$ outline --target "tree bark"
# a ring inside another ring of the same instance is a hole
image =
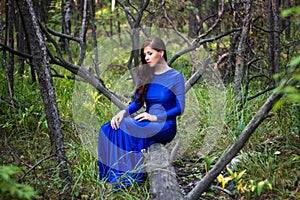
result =
[[[191,10],[189,14],[189,21],[188,32],[188,36],[191,38],[196,38],[198,35],[198,31],[201,24],[200,23],[200,13],[198,11],[200,2],[198,1],[200,0],[190,0],[191,4],[192,3],[195,10]]]
[[[70,0],[66,0],[66,1],[63,0],[62,3],[61,10],[62,8],[62,33],[64,34],[71,35],[71,4]],[[64,48],[67,51],[68,55],[68,59],[71,63],[72,61],[72,55],[69,44],[69,40],[66,38],[60,40],[63,40]]]
[[[288,16],[286,18],[285,16],[284,22],[285,38],[286,40],[290,40],[291,36],[291,18],[292,17]],[[291,0],[285,0],[284,3],[284,9],[288,9],[291,8]]]
[[[274,0],[274,8],[273,6],[274,14],[274,50],[275,48],[274,55],[274,73],[273,75],[280,72],[280,57],[281,49],[280,45],[281,27],[280,13],[279,9],[280,5],[280,0]]]
[[[23,17],[25,29],[26,30],[28,39],[30,43],[30,47],[33,57],[32,62],[36,70],[39,82],[40,90],[44,105],[50,138],[50,140],[53,150],[57,157],[58,165],[60,169],[60,177],[63,181],[65,187],[70,182],[70,178],[67,166],[65,153],[64,148],[63,137],[58,109],[56,101],[56,96],[53,85],[53,82],[50,70],[50,64],[47,51],[46,45],[35,14],[31,0],[18,0],[17,3],[20,11]]]
[[[261,107],[242,132],[240,136],[227,152],[225,154],[214,166],[200,181],[186,197],[186,199],[190,200],[194,200],[199,199],[199,198],[203,192],[204,192],[209,188],[211,184],[226,166],[246,144],[250,137],[256,129],[266,117],[277,101],[281,98],[283,94],[281,93],[275,93],[271,95]]]
[[[18,33],[16,37],[17,41],[17,50],[20,52],[25,52],[25,44],[24,37],[25,39],[24,29],[22,25],[22,22],[20,14],[16,15],[15,25],[16,29],[16,33],[17,31]],[[19,66],[18,72],[19,76],[22,76],[24,72],[25,64],[25,58],[21,57],[23,56],[18,56]]]
[[[268,3],[268,67],[269,75],[271,79],[270,86],[272,86],[275,84],[275,80],[271,78],[275,75],[273,74],[279,73],[280,67],[280,23],[279,0],[269,0]]]
[[[274,73],[274,20],[273,9],[272,0],[268,0],[268,67],[269,75],[271,78]]]
[[[80,67],[83,66],[84,58],[86,50],[86,46],[85,42],[86,38],[86,28],[87,12],[87,0],[83,0],[83,4],[82,17],[81,27],[80,38],[80,51],[79,55],[78,64]]]
[[[152,200],[178,200],[183,199],[183,195],[180,190],[179,183],[177,182],[175,170],[170,161],[170,155],[166,147],[162,144],[157,143],[150,146],[149,152],[144,154],[146,161],[146,170],[150,178],[149,183],[150,181],[150,192]]]
[[[245,16],[243,21],[243,25],[240,42],[239,42],[237,55],[236,60],[235,72],[234,81],[234,97],[241,106],[242,104],[242,82],[244,74],[244,70],[246,63],[245,56],[244,58],[245,54],[246,43],[250,28],[250,26],[252,19],[251,6],[252,8],[252,0],[246,0],[245,7]]]
[[[13,26],[14,22],[14,10],[13,1],[6,1],[6,20],[7,18],[6,25],[5,38],[5,42],[9,41],[8,42],[9,47],[12,49],[14,48],[14,30]],[[14,54],[10,52],[8,54],[8,63],[6,66],[7,81],[9,85],[11,98],[12,100],[14,96]]]
[[[234,73],[236,66],[236,57],[237,51],[236,53],[236,48],[240,34],[240,31],[237,32],[232,35],[230,42],[229,55],[229,59],[230,69],[227,69],[231,71],[231,75],[227,78],[230,78],[231,76],[231,81],[233,76],[234,78]],[[228,82],[230,81],[229,79]]]
[[[88,2],[90,15],[89,14],[91,21],[92,31],[92,35],[94,43],[94,55],[95,59],[94,62],[95,64],[94,69],[96,73],[98,79],[100,79],[100,68],[99,66],[100,64],[98,50],[97,34],[96,31],[95,18],[95,12],[94,8],[95,6],[95,2],[93,0],[89,0]]]

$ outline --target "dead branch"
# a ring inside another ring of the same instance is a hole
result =
[[[185,198],[185,199],[190,200],[194,200],[199,199],[200,195],[208,189],[212,182],[221,172],[226,166],[236,155],[244,146],[256,129],[267,116],[270,111],[273,107],[276,102],[281,98],[283,94],[280,92],[278,93],[273,93],[266,101],[261,107],[245,128],[242,132],[240,136],[227,152],[224,155],[214,166],[198,183],[193,189]]]
[[[31,55],[18,51],[7,46],[2,43],[0,43],[0,46],[4,48],[2,49],[9,51],[11,53],[21,57],[26,58],[31,60],[32,59],[32,55]]]
[[[185,84],[185,91],[187,92],[198,80],[202,77],[203,71],[208,65],[210,61],[210,58],[209,57],[205,59],[203,65],[188,79]]]
[[[267,92],[268,92],[276,88],[275,86],[271,86],[273,87],[269,87],[252,96],[247,98],[247,101],[251,100],[260,96],[266,93]]]
[[[214,37],[209,38],[198,41],[196,39],[193,43],[193,45],[175,54],[168,62],[169,66],[170,65],[177,59],[181,56],[189,52],[193,51],[202,45],[206,43],[215,41],[228,35],[229,35],[234,32],[239,31],[242,29],[240,28],[235,28],[237,29],[233,29],[221,34]]]
[[[25,172],[23,174],[19,179],[19,181],[21,181],[25,178],[27,174],[31,172],[33,170],[43,162],[55,156],[56,156],[55,152],[54,154],[51,154],[43,158],[36,163],[32,166]]]
[[[163,9],[164,16],[170,24],[175,32],[188,44],[190,45],[188,46],[192,46],[192,44],[187,37],[186,37],[181,33],[179,32],[170,18],[168,17],[167,12],[165,6],[165,2],[166,4],[165,0],[163,0],[162,5],[162,11]]]
[[[219,11],[218,18],[215,22],[207,31],[196,38],[195,40],[198,41],[202,38],[205,37],[214,30],[221,21],[224,11],[224,0],[222,0],[221,6],[221,10]]]
[[[41,27],[47,29],[45,30],[55,36],[61,37],[61,38],[70,40],[74,41],[78,43],[80,43],[80,38],[71,36],[72,35],[69,35],[57,32],[51,29],[43,27],[40,23],[40,25]]]

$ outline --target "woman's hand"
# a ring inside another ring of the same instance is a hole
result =
[[[134,119],[140,122],[140,121],[147,120],[152,122],[156,122],[157,121],[157,117],[156,115],[152,115],[146,112],[142,113],[136,116]]]
[[[126,111],[124,110],[121,111],[117,114],[111,119],[111,127],[115,130],[119,129],[120,124],[125,115]]]

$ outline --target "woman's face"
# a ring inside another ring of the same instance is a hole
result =
[[[162,57],[164,52],[162,51],[158,51],[150,47],[145,47],[143,52],[145,57],[145,60],[150,67],[154,66],[161,61]]]

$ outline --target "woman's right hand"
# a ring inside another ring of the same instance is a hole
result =
[[[119,129],[120,124],[125,115],[126,111],[125,110],[121,110],[119,113],[114,116],[111,120],[111,127],[115,130]]]

